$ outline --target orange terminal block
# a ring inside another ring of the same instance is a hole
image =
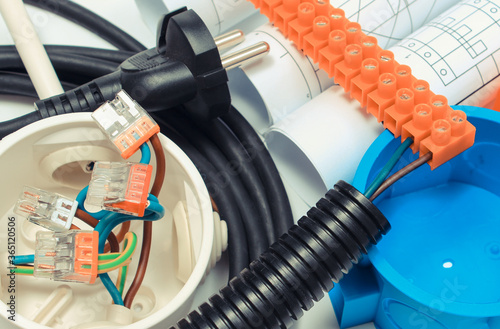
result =
[[[441,95],[435,95],[430,98],[430,105],[432,109],[432,117],[434,121],[440,119],[445,119],[447,116],[449,112],[453,111],[451,107],[448,104],[447,98],[445,96]]]
[[[371,58],[376,58],[377,56],[382,50],[378,45],[377,39],[375,37],[371,36],[365,36],[361,38],[360,43],[363,53],[363,57],[364,59]]]
[[[346,36],[344,31],[340,30],[335,30],[330,32],[328,40],[328,47],[322,48],[319,52],[319,67],[328,73],[329,77],[332,78],[335,72],[335,65],[344,59],[344,52],[346,45]]]
[[[98,254],[99,234],[97,230],[92,232],[84,232],[78,233],[75,237],[74,272],[83,276],[89,276],[90,278],[89,284],[94,284],[98,274]],[[84,265],[90,265],[90,268],[84,268]]]
[[[345,25],[345,29],[347,38],[347,43],[348,45],[353,44],[360,44],[362,38],[366,35],[362,32],[360,24],[356,22],[349,22]]]
[[[414,82],[418,80],[413,76],[411,72],[411,68],[407,65],[397,64],[394,70],[394,74],[396,75],[397,84],[397,88],[398,90],[402,88],[412,88]]]
[[[431,132],[433,121],[433,115],[431,106],[427,104],[423,103],[422,104],[416,105],[414,109],[413,114],[412,120],[404,124],[402,128],[401,139],[403,141],[410,137],[413,141],[413,144],[410,146],[414,154],[419,150],[420,146],[420,142],[429,136]]]
[[[306,35],[310,33],[313,29],[312,24],[316,15],[316,10],[313,4],[309,2],[304,2],[299,5],[299,9],[297,13],[297,18],[292,21],[288,25],[288,37],[295,45],[298,49],[302,49],[302,41]]]
[[[259,8],[260,7],[260,13],[264,15],[270,19],[272,19],[274,12],[275,9],[283,3],[283,0],[260,0],[260,2],[259,7],[256,6],[255,0],[253,2],[256,8]]]
[[[360,74],[361,69],[361,65],[363,58],[361,46],[357,44],[352,44],[345,47],[344,60],[340,62],[335,65],[334,81],[343,87],[345,92],[349,92],[351,83],[351,79]]]
[[[397,65],[397,63],[394,59],[394,55],[391,51],[387,50],[381,50],[378,54],[378,58],[380,65],[380,72],[383,73],[393,73],[394,69]]]
[[[361,72],[358,76],[354,77],[351,81],[350,91],[351,97],[356,99],[360,103],[362,107],[365,107],[367,103],[367,98],[368,94],[376,89],[378,85],[379,71],[379,65],[378,61],[374,58],[366,58],[362,63],[361,68]]]
[[[415,104],[428,103],[430,100],[430,98],[435,95],[430,91],[429,84],[427,81],[423,80],[418,80],[414,82],[413,87],[412,89],[415,95]]]
[[[330,9],[329,16],[331,24],[331,29],[334,30],[343,30],[347,21],[345,17],[345,13],[342,9],[338,8],[335,8],[331,7]]]
[[[414,107],[414,94],[411,90],[406,88],[402,88],[397,91],[395,99],[395,104],[391,106],[385,111],[384,118],[384,127],[393,133],[395,138],[399,137],[401,134],[401,130],[403,125],[412,119]]]
[[[376,89],[368,93],[369,87],[365,92],[366,96],[367,111],[377,117],[378,122],[383,121],[386,109],[394,104],[397,89],[408,88],[414,93],[414,105],[425,104],[430,106],[434,122],[449,114],[451,109],[447,104],[446,99],[431,92],[427,82],[416,79],[411,73],[411,69],[405,65],[401,65],[394,60],[394,54],[387,50],[383,50],[375,43],[376,39],[363,33],[360,24],[347,20],[343,9],[331,7],[326,0],[282,0],[280,5],[278,0],[250,0],[258,7],[266,6],[270,8],[269,13],[274,8],[274,13],[267,14],[284,35],[293,41],[299,48],[303,48],[303,37],[313,32],[315,16],[329,16],[331,33],[328,38],[328,43],[321,47],[312,44],[307,46],[306,53],[310,55],[314,61],[318,61],[319,67],[327,72],[330,77],[335,76],[336,66],[340,67],[345,64],[344,51],[347,46],[353,44],[360,45],[363,59],[372,58],[375,52],[378,62],[379,78]],[[450,159],[454,156],[472,145],[475,134],[475,129],[469,122],[465,121],[465,130],[462,136],[453,135],[448,143],[437,146],[432,143],[433,132],[420,143],[420,150],[428,152],[436,151],[440,153],[428,163],[434,168]],[[365,99],[363,92],[365,87],[362,74],[351,77],[351,83],[343,86],[348,89],[353,88],[352,96],[360,101],[362,106]],[[299,6],[306,9],[307,13],[300,13]],[[457,140],[464,143],[461,147],[454,144]],[[317,52],[314,46],[321,49]],[[414,142],[413,149],[417,147]],[[309,13],[314,8],[314,13]],[[409,127],[415,123],[406,125]],[[343,61],[342,65],[338,64]]]
[[[329,0],[306,0],[303,2],[309,2],[314,3],[316,16],[328,16],[331,9],[331,7],[329,3]]]
[[[387,108],[394,104],[395,100],[396,92],[396,78],[394,74],[388,73],[384,73],[379,76],[377,89],[372,92],[368,94],[367,103],[367,112],[373,115],[377,118],[378,122],[381,122],[384,118],[384,113]]]
[[[446,119],[439,119],[433,122],[431,135],[422,141],[420,145],[420,154],[423,155],[429,152],[432,152],[432,159],[428,162],[432,170],[433,170],[472,146],[474,143],[476,129],[467,119],[466,114],[462,111],[454,110],[449,112]]]
[[[320,50],[328,45],[328,38],[331,30],[330,25],[330,19],[326,16],[319,16],[314,19],[313,26],[313,32],[305,36],[303,40],[303,45],[304,53],[308,56],[312,58],[314,62],[318,62],[319,52]]]
[[[288,35],[288,26],[290,22],[297,18],[298,8],[300,4],[300,0],[283,0],[283,4],[275,8],[272,20],[274,21],[274,25],[280,30],[285,37],[289,36]]]

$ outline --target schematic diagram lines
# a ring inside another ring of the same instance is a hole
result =
[[[412,33],[447,8],[457,3],[460,0],[363,0],[357,1],[331,0],[330,3],[334,6],[344,10],[348,19],[359,22],[366,34],[376,36],[379,40],[379,45],[384,48],[390,47],[408,35]]]
[[[218,33],[216,34],[220,34],[221,32],[221,26],[222,22],[219,14],[218,9],[214,1],[215,0],[211,0],[213,6],[216,14],[218,23],[217,22],[218,29]]]
[[[498,6],[489,1],[475,0],[473,6],[465,3],[453,16],[445,14],[430,23],[416,35],[410,36],[398,45],[407,50],[405,60],[413,55],[419,56],[433,70],[444,86],[451,84],[464,75],[469,74],[471,70],[475,70],[482,84],[486,83],[485,76],[490,76],[490,72],[485,72],[484,66],[477,66],[496,50],[492,44],[485,41],[489,37],[500,34],[500,27],[498,23],[500,14]],[[495,64],[490,70],[494,70],[498,73],[498,68]]]

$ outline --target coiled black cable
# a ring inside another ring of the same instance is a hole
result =
[[[268,197],[274,223],[276,235],[279,236],[287,231],[294,224],[292,213],[287,195],[278,171],[273,161],[269,152],[264,144],[253,128],[243,116],[233,107],[232,107],[228,113],[221,117],[222,121],[226,124],[237,137],[247,152],[250,159],[256,168],[263,184]]]
[[[255,167],[252,163],[249,155],[234,134],[224,126],[223,122],[217,119],[206,123],[200,123],[198,126],[220,149],[230,161],[235,175],[239,176],[246,188],[249,195],[252,199],[255,205],[259,205],[256,209],[266,235],[269,245],[275,242],[278,236],[276,235],[273,223],[273,220],[268,199],[268,192],[266,191]]]
[[[147,49],[142,44],[125,32],[93,12],[71,1],[65,0],[23,0],[25,4],[31,5],[45,10],[67,19],[81,26],[94,33],[103,39],[107,41],[121,50],[137,52]]]
[[[88,57],[71,53],[49,51],[48,55],[57,73],[64,72],[71,72],[73,75],[87,77],[85,78],[99,77],[114,72],[118,66],[118,64],[111,61]],[[7,50],[3,52],[0,52],[0,70],[7,70],[24,71],[24,65],[16,50]]]
[[[249,254],[250,260],[256,259],[260,254],[266,250],[269,245],[264,227],[261,219],[258,215],[257,209],[260,205],[255,203],[251,200],[247,191],[240,178],[233,170],[231,166],[231,161],[227,159],[217,146],[198,129],[194,129],[194,125],[193,121],[178,111],[162,111],[155,114],[170,124],[177,130],[211,162],[232,192],[236,203],[240,210],[240,214],[243,220],[247,234],[247,238],[249,246]]]
[[[333,287],[334,282],[338,282],[367,251],[371,244],[376,244],[390,228],[390,224],[380,211],[363,195],[353,187],[344,181],[340,181],[323,198],[284,235],[236,278],[232,279],[228,286],[221,289],[219,295],[215,295],[199,307],[199,311],[194,311],[172,328],[185,329],[211,329],[288,328],[303,315],[303,310],[308,310]]]
[[[235,276],[249,264],[249,256],[247,238],[245,229],[238,207],[230,190],[226,183],[222,180],[216,168],[192,145],[183,137],[176,132],[171,126],[156,116],[154,116],[155,120],[159,123],[162,133],[172,140],[175,144],[181,148],[195,165],[200,173],[207,187],[209,193],[214,200],[219,210],[220,217],[227,223],[229,232],[228,239],[229,267],[229,277],[231,278]]]

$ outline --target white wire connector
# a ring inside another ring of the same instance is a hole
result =
[[[94,283],[97,276],[98,268],[98,247],[99,233],[96,231],[88,231],[73,230],[66,232],[59,232],[41,231],[37,232],[35,249],[34,276],[38,278],[48,278],[57,281],[79,282],[88,283]]]
[[[160,129],[158,125],[140,105],[134,100],[122,89],[113,101],[108,101],[92,113],[92,117],[120,152],[123,158],[127,159],[137,151],[141,145],[148,141],[153,135],[158,133]]]
[[[27,186],[25,186],[14,208],[15,213],[27,218],[28,221],[54,231],[65,231],[70,229],[72,221],[78,206],[78,202],[70,199],[58,194]]]
[[[106,210],[142,217],[147,206],[149,189],[152,172],[152,166],[145,164],[126,163],[114,162],[95,162],[87,195],[86,202],[90,205],[98,206]]]

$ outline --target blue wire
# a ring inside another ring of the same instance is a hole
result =
[[[108,274],[109,273],[101,273],[103,274],[99,274],[101,281],[108,291],[108,292],[111,296],[113,300],[114,304],[124,306],[124,303],[122,297],[119,292],[119,291],[110,278]]]
[[[110,233],[117,225],[130,220],[145,220],[152,221],[157,220],[163,217],[165,212],[164,207],[154,200],[158,200],[155,196],[149,196],[150,202],[144,217],[138,217],[120,214],[118,213],[111,213],[104,217],[103,217],[95,228],[99,233],[99,253],[103,253],[106,240]],[[113,302],[118,305],[124,305],[122,297],[117,288],[110,279],[108,273],[103,273],[99,275],[104,285],[113,299]]]
[[[84,211],[91,215],[98,220],[102,219],[103,217],[109,213],[109,211],[104,210],[100,210],[100,211],[96,213],[92,213],[86,210],[84,204],[87,194],[89,186],[87,186],[81,190],[78,194],[76,198],[76,200],[78,203],[78,207]]]
[[[150,204],[146,210],[144,217],[138,217],[120,214],[114,214],[111,216],[104,217],[95,228],[99,233],[99,252],[102,253],[104,249],[104,246],[108,236],[115,227],[122,223],[130,220],[134,220],[155,221],[161,219],[164,215],[165,211],[163,206],[156,202],[150,202]]]
[[[151,152],[149,147],[147,143],[145,143],[140,146],[141,156],[140,164],[149,164],[151,159]]]
[[[15,265],[19,265],[23,264],[34,263],[35,255],[33,254],[29,254],[31,255],[18,255],[13,257],[12,264]]]
[[[114,227],[126,221],[136,219],[145,219],[116,213],[103,210],[93,215],[95,218],[100,220],[98,224],[95,228],[99,233],[99,253],[103,253],[106,240]],[[124,304],[121,294],[110,278],[108,273],[103,273],[98,276],[112,298],[114,303],[114,304],[123,306]],[[140,146],[141,154],[140,164],[149,164],[151,159],[151,151],[146,142]],[[81,205],[82,209],[86,211],[83,205],[87,194],[88,186],[79,193],[77,200]],[[158,211],[164,210],[162,206],[157,203],[158,200],[155,198],[156,201],[151,212],[156,214],[156,218],[158,215]],[[164,216],[161,213],[161,217],[157,218],[158,219]],[[79,195],[83,194],[83,198]]]

